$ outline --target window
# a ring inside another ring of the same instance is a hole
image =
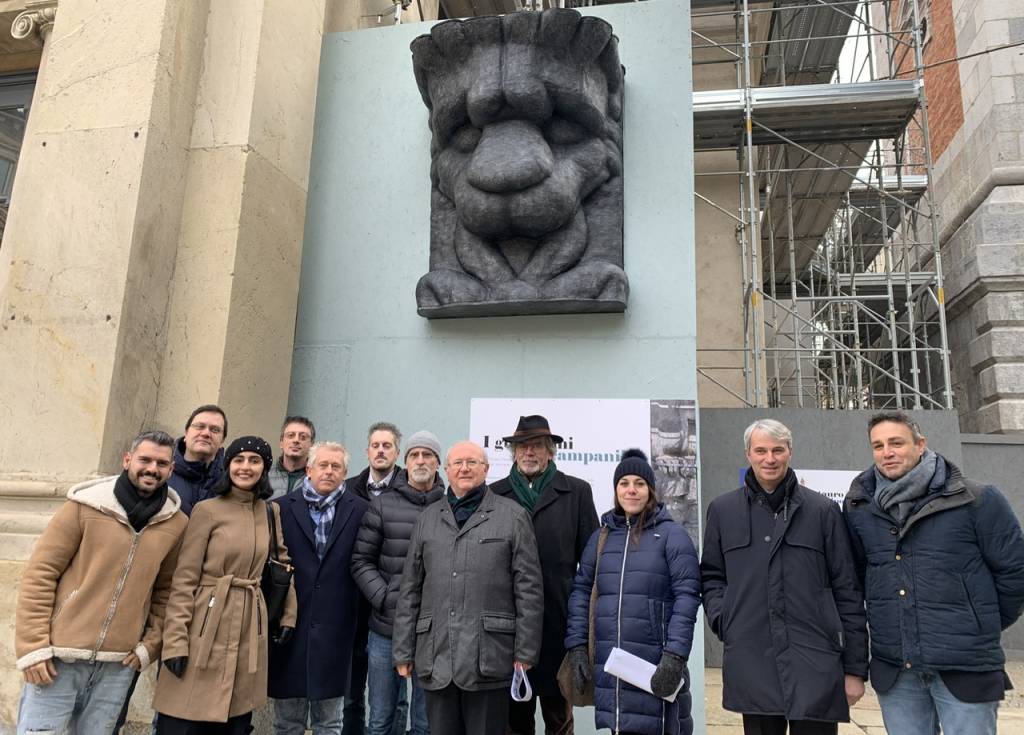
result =
[[[36,73],[0,75],[0,239],[5,228],[16,171],[26,127],[27,118],[35,85]]]

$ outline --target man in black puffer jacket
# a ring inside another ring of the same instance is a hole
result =
[[[393,621],[405,559],[416,520],[425,507],[443,497],[444,485],[437,471],[440,464],[440,442],[431,432],[421,431],[409,438],[406,451],[406,472],[399,476],[392,489],[373,498],[361,526],[353,553],[352,574],[371,607],[369,642],[369,714],[366,735],[386,735],[405,732],[405,679],[397,674],[392,662],[391,643]],[[412,735],[427,735],[428,729],[423,694],[413,677],[412,708]]]
[[[1004,672],[1005,657],[1000,643],[1001,633],[1019,618],[1024,607],[1024,536],[1008,502],[996,488],[966,479],[956,466],[929,449],[917,425],[902,412],[885,412],[871,417],[868,429],[875,464],[855,479],[845,500],[844,515],[850,533],[857,569],[864,583],[871,642],[870,678],[878,696],[887,731],[904,735],[946,733],[996,734],[997,705],[1009,683]]]

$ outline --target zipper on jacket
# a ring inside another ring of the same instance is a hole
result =
[[[97,654],[103,644],[120,598],[138,546],[140,537],[140,533],[133,533],[131,546],[120,576],[105,619],[101,628],[98,639],[88,662],[95,663]]]
[[[617,630],[616,647],[621,647],[621,617],[622,599],[624,583],[624,574],[630,536],[631,524],[628,514],[626,517],[626,533],[620,575],[617,616]],[[619,726],[620,712],[620,679],[616,678],[615,691],[615,731],[616,735],[620,732]]]
[[[63,612],[68,604],[79,594],[79,588],[76,588],[63,598],[56,608],[50,619],[51,624],[56,621]]]
[[[201,626],[199,633],[200,639],[204,633],[213,607],[216,601],[215,596],[211,595]]]

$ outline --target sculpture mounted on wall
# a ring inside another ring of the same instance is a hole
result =
[[[430,116],[432,168],[430,269],[416,285],[418,313],[427,318],[529,314],[624,311],[628,295],[628,281],[623,268],[623,201],[622,154],[623,70],[610,24],[565,8],[443,22],[411,43],[416,81]]]

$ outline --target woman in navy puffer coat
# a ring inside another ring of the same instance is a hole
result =
[[[615,508],[602,516],[602,528],[593,534],[584,552],[569,601],[569,613],[565,645],[573,662],[574,685],[581,692],[585,678],[594,677],[597,728],[609,728],[618,735],[688,735],[693,731],[686,661],[690,653],[700,590],[699,562],[693,544],[684,528],[670,517],[655,495],[654,474],[642,451],[628,449],[615,472]],[[652,678],[652,690],[663,694],[674,691],[683,677],[687,680],[673,703],[624,682],[604,672],[604,663],[615,646],[659,666]],[[595,661],[591,672],[587,655],[590,601],[600,534],[608,533],[597,567],[597,598],[595,612]]]

